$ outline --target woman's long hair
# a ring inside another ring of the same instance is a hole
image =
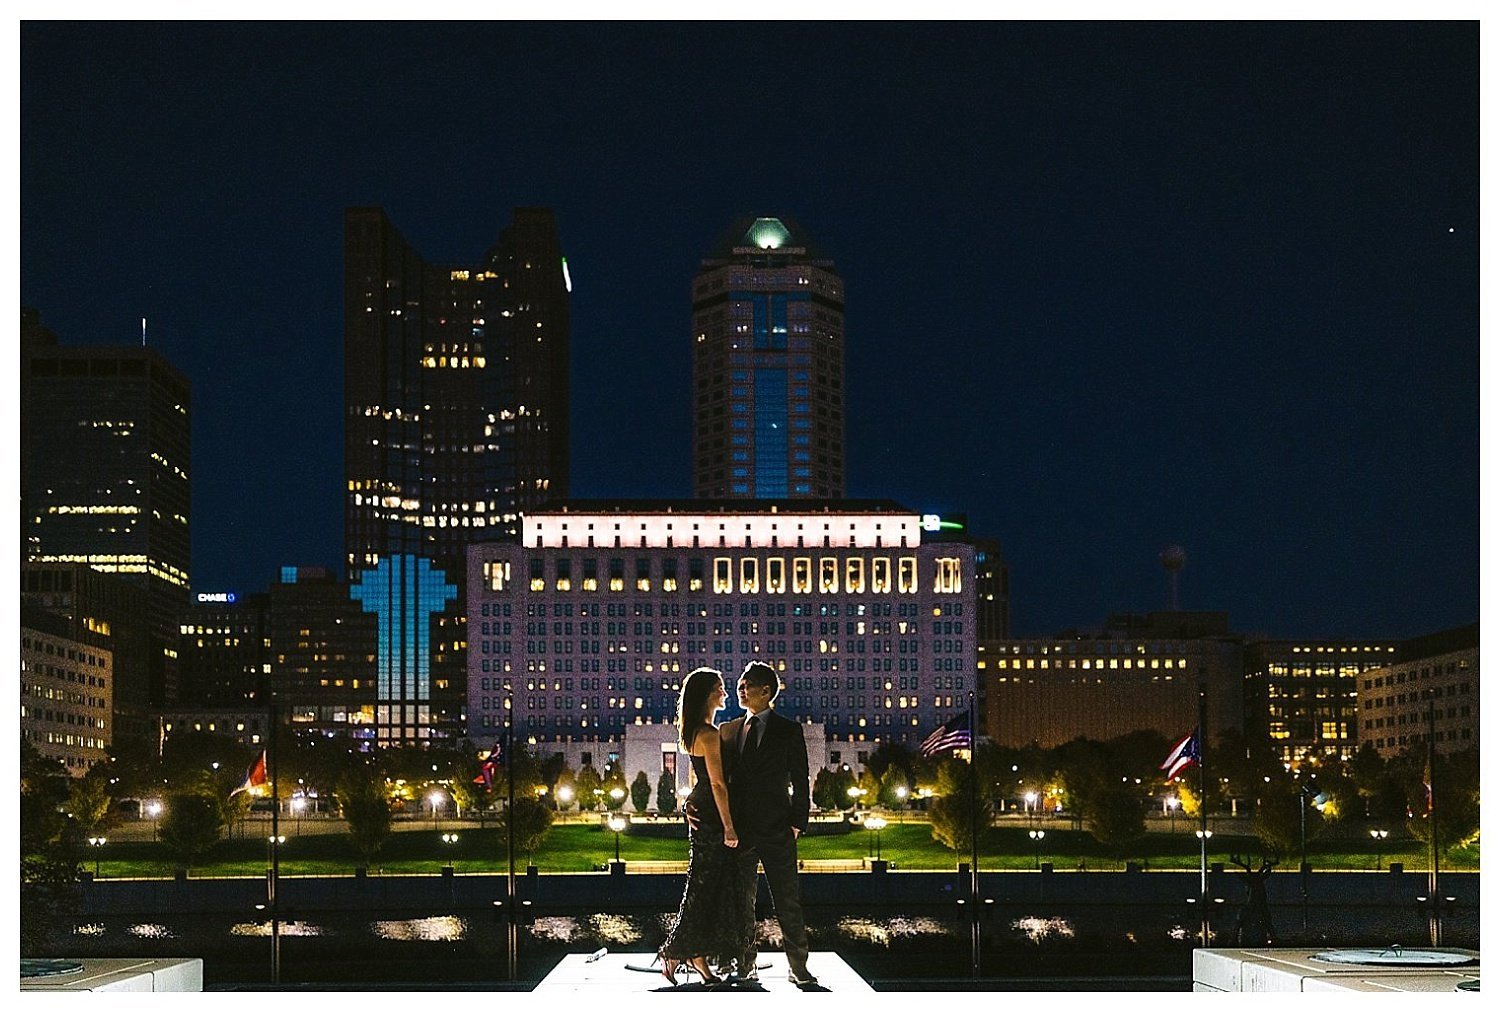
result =
[[[679,697],[676,723],[679,731],[679,741],[685,750],[690,750],[689,731],[709,721],[708,700],[715,686],[722,678],[722,673],[712,668],[701,667],[691,671],[684,681]]]

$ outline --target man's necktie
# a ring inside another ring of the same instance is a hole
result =
[[[742,746],[741,754],[748,754],[754,751],[757,745],[758,715],[753,715],[748,718],[746,725],[746,735]]]

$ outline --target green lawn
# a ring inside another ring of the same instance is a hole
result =
[[[438,831],[410,830],[392,834],[371,866],[377,874],[434,873],[451,860],[459,873],[504,873],[506,864],[500,829],[462,829],[458,844],[443,844]],[[1021,825],[992,828],[983,838],[980,856],[981,870],[1030,869],[1039,859],[1061,869],[1108,870],[1123,867],[1123,858],[1106,852],[1085,832],[1051,828],[1037,849]],[[533,859],[543,872],[591,871],[614,858],[614,835],[596,824],[555,825]],[[359,860],[345,834],[290,836],[281,849],[281,874],[351,874]],[[951,869],[968,858],[934,843],[926,823],[893,823],[880,833],[880,855],[902,869]],[[100,870],[104,877],[171,875],[174,866],[163,844],[142,841],[111,843],[101,855]],[[196,876],[261,876],[267,867],[268,849],[263,838],[226,840],[192,873]],[[1198,867],[1198,842],[1191,834],[1149,833],[1123,856],[1155,870]],[[857,829],[846,835],[804,837],[798,846],[801,859],[855,861],[872,853],[874,833]],[[1375,867],[1375,849],[1358,845],[1364,841],[1310,841],[1308,858],[1314,869],[1369,869]],[[626,834],[618,841],[624,861],[685,861],[688,855],[686,837],[651,837]],[[1259,854],[1254,839],[1220,832],[1213,837],[1208,859],[1229,864],[1229,854]],[[1425,869],[1429,858],[1418,841],[1389,844],[1381,852],[1382,864],[1400,860],[1413,870]],[[1479,858],[1476,848],[1445,854],[1443,868],[1453,870],[1478,870]],[[92,853],[82,867],[93,869]],[[1295,864],[1295,854],[1284,863]]]

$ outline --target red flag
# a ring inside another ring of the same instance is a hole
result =
[[[480,769],[480,773],[471,781],[477,784],[483,783],[487,790],[492,788],[494,775],[502,756],[502,750],[498,741],[491,751],[483,760]]]
[[[230,798],[242,791],[267,783],[266,752],[263,750],[249,767],[242,782],[230,792]]]

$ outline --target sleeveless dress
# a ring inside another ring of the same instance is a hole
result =
[[[688,798],[699,814],[699,827],[690,831],[689,862],[684,889],[676,917],[659,951],[661,957],[686,961],[701,955],[713,963],[726,966],[752,948],[754,933],[753,916],[748,912],[738,878],[735,850],[723,845],[723,824],[714,799],[705,760],[693,754],[690,760],[696,783]],[[716,729],[706,724],[694,731],[694,741],[699,732],[717,733]]]

